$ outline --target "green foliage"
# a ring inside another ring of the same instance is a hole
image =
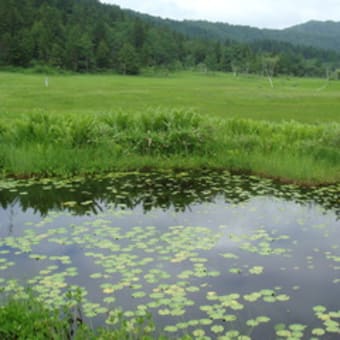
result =
[[[104,114],[96,116],[84,115],[79,117],[75,115],[55,116],[48,114],[38,113],[27,115],[14,121],[10,124],[1,124],[1,134],[3,142],[18,146],[38,145],[44,150],[46,146],[57,145],[69,148],[82,148],[90,146],[115,145],[129,153],[135,153],[143,155],[151,155],[155,154],[166,156],[177,154],[208,154],[208,144],[214,141],[208,127],[202,124],[202,119],[193,112],[174,111],[163,112],[151,111],[142,114],[132,115],[123,113],[113,114]]]
[[[111,55],[110,50],[105,40],[101,40],[97,49],[96,53],[97,65],[99,69],[108,69],[111,65]]]
[[[127,43],[125,43],[120,50],[118,54],[118,69],[120,73],[125,74],[134,75],[139,73],[139,63],[138,56],[134,48],[131,44]]]
[[[25,299],[17,299],[11,296],[0,308],[0,338],[4,340],[21,339],[66,339],[68,336],[68,321],[61,319],[58,311],[52,311],[44,307],[43,303],[33,298]]]
[[[100,327],[96,329],[91,328],[90,325],[84,324],[83,321],[67,303],[59,309],[52,310],[44,306],[44,303],[30,293],[27,297],[19,297],[12,296],[4,300],[0,306],[0,335],[1,339],[6,340],[19,339],[17,340],[36,339],[42,340],[53,339],[57,340],[62,339],[99,339],[103,340],[124,339],[156,339],[153,334],[155,327],[151,315],[141,316],[137,317],[133,320],[128,320],[124,318],[123,313],[117,311],[117,319],[115,325],[109,328]],[[81,309],[81,305],[78,300],[78,308]],[[69,295],[69,299],[74,298]]]
[[[120,9],[116,6],[104,4],[98,1],[78,0],[61,1],[3,0],[0,4],[0,66],[31,67],[39,64],[80,73],[109,69],[124,74],[139,74],[141,68],[156,67],[171,69],[176,65],[192,67],[205,65],[211,71],[232,71],[236,73],[263,73],[262,65],[258,62],[264,54],[269,54],[282,60],[277,68],[276,73],[304,76],[324,75],[326,67],[334,70],[339,67],[339,56],[336,52],[308,47],[295,46],[281,41],[287,41],[302,45],[307,43],[322,48],[333,48],[339,44],[333,42],[338,40],[338,27],[333,27],[321,33],[312,25],[308,26],[314,34],[297,29],[275,31],[233,26],[216,23],[184,21],[180,22],[151,17]],[[224,41],[226,36],[240,42]]]
[[[202,125],[202,119],[194,113],[178,110],[170,111],[152,111],[141,114],[132,115],[121,113],[117,115],[105,115],[105,121],[109,123],[112,132],[106,130],[114,143],[126,151],[143,155],[151,155],[168,156],[177,154],[180,155],[198,155],[209,154],[209,144],[214,142],[214,138],[210,135],[208,126]]]
[[[248,119],[238,119],[222,120],[203,117],[190,111],[180,110],[151,110],[131,115],[127,113],[91,115],[76,115],[30,114],[14,120],[0,119],[0,134],[1,142],[0,153],[2,161],[0,165],[3,172],[10,174],[31,175],[75,174],[129,168],[139,169],[145,167],[198,167],[205,166],[259,173],[298,181],[313,182],[330,182],[339,180],[340,152],[339,142],[340,128],[339,123],[319,124],[305,124],[294,122],[271,123],[266,121],[256,121]]]

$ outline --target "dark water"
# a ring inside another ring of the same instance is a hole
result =
[[[312,338],[333,339],[340,338],[340,254],[339,185],[306,189],[290,185],[280,185],[253,177],[232,176],[221,172],[181,173],[138,173],[109,175],[103,178],[17,182],[0,182],[0,284],[6,291],[21,295],[24,286],[30,285],[48,305],[57,306],[67,303],[66,292],[81,287],[83,316],[94,325],[110,324],[114,322],[116,309],[121,308],[128,320],[150,311],[157,326],[157,332],[173,337],[183,334],[191,334],[195,337],[226,338],[262,339],[287,338]]]

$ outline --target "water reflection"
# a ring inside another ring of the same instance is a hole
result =
[[[33,181],[29,182],[19,182],[15,189],[0,189],[0,203],[2,208],[6,209],[10,206],[18,203],[23,211],[32,209],[44,216],[51,210],[67,210],[77,215],[97,214],[103,211],[108,204],[127,209],[133,209],[137,206],[142,206],[145,213],[157,207],[166,210],[173,208],[177,211],[184,211],[194,204],[214,201],[216,197],[223,197],[226,203],[235,204],[249,200],[249,198],[259,196],[271,196],[306,205],[318,204],[327,210],[332,209],[340,218],[340,184],[326,187],[306,189],[291,185],[280,185],[271,181],[254,177],[232,176],[225,172],[208,172],[150,173],[120,174],[111,177],[79,179],[75,181],[45,181],[41,183]]]

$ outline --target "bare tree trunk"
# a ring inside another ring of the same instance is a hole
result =
[[[270,84],[271,88],[274,88],[274,84],[273,83],[272,78],[268,73],[267,77]]]

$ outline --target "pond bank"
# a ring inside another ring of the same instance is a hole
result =
[[[305,124],[292,121],[277,123],[239,119],[224,120],[204,117],[189,111],[174,110],[166,111],[159,110],[135,114],[114,113],[92,115],[62,114],[32,114],[13,119],[0,118],[0,169],[3,177],[10,176],[20,178],[81,175],[118,171],[157,169],[225,169],[235,172],[269,177],[284,182],[311,185],[335,183],[340,180],[340,123]]]

